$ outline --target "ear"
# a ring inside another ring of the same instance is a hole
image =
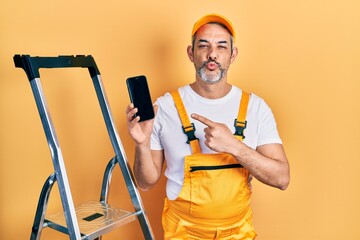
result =
[[[233,47],[233,50],[231,56],[231,63],[233,63],[236,58],[238,54],[238,48],[237,47]]]
[[[193,50],[192,44],[191,46],[190,44],[187,48],[187,53],[190,60],[192,63],[194,61]]]

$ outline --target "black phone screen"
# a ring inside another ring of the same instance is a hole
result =
[[[144,76],[138,76],[134,77],[131,77],[126,80],[127,85],[130,98],[131,101],[134,105],[134,107],[138,108],[138,111],[134,117],[139,116],[141,116],[139,122],[155,118],[154,117],[154,112],[150,93],[146,77]]]

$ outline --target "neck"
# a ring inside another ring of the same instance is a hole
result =
[[[196,93],[205,98],[212,99],[216,99],[221,98],[225,96],[229,93],[231,89],[231,85],[225,81],[225,78],[220,81],[216,83],[206,83],[202,80],[198,78],[195,82],[190,84],[190,86]]]

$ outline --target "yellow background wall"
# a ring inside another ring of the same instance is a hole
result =
[[[285,192],[265,186],[254,180],[253,202],[255,225],[260,240],[319,240],[360,239],[360,158],[359,153],[360,139],[360,2],[356,0],[249,1],[245,0],[147,1],[88,1],[0,0],[0,235],[1,239],[29,239],[39,194],[44,181],[53,170],[50,156],[29,83],[24,72],[14,67],[12,58],[14,54],[29,54],[35,56],[50,56],[80,54],[93,55],[101,71],[111,108],[131,166],[134,146],[127,134],[124,110],[129,101],[124,80],[130,76],[145,74],[148,78],[154,100],[166,91],[191,82],[194,78],[193,66],[187,59],[186,48],[190,41],[191,26],[197,18],[208,12],[217,12],[225,15],[233,21],[238,35],[237,45],[240,53],[230,72],[230,82],[265,98],[274,111],[291,166],[291,184]],[[88,72],[81,69],[41,70],[42,82],[64,155],[75,204],[99,198],[102,176],[106,163],[114,156]],[[164,178],[151,192],[141,193],[154,231],[158,239],[162,239],[161,216],[164,182]],[[112,204],[132,210],[119,170],[115,169],[110,198]],[[109,235],[103,239],[142,239],[139,224],[135,222]],[[55,213],[61,210],[56,184],[51,195],[48,213]],[[45,229],[42,239],[67,239],[64,235]]]

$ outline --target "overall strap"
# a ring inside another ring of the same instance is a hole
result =
[[[242,91],[242,95],[240,103],[238,115],[234,122],[235,131],[234,135],[240,139],[241,140],[243,140],[245,138],[244,131],[246,127],[247,123],[246,118],[248,105],[250,97],[250,94],[246,93],[247,92]]]
[[[177,90],[170,92],[170,93],[173,99],[180,118],[182,125],[183,132],[187,135],[188,138],[187,143],[190,144],[192,150],[192,154],[201,153],[201,151],[199,141],[197,137],[196,139],[195,132],[195,127],[193,123],[191,123],[189,119],[181,98],[179,93]]]

